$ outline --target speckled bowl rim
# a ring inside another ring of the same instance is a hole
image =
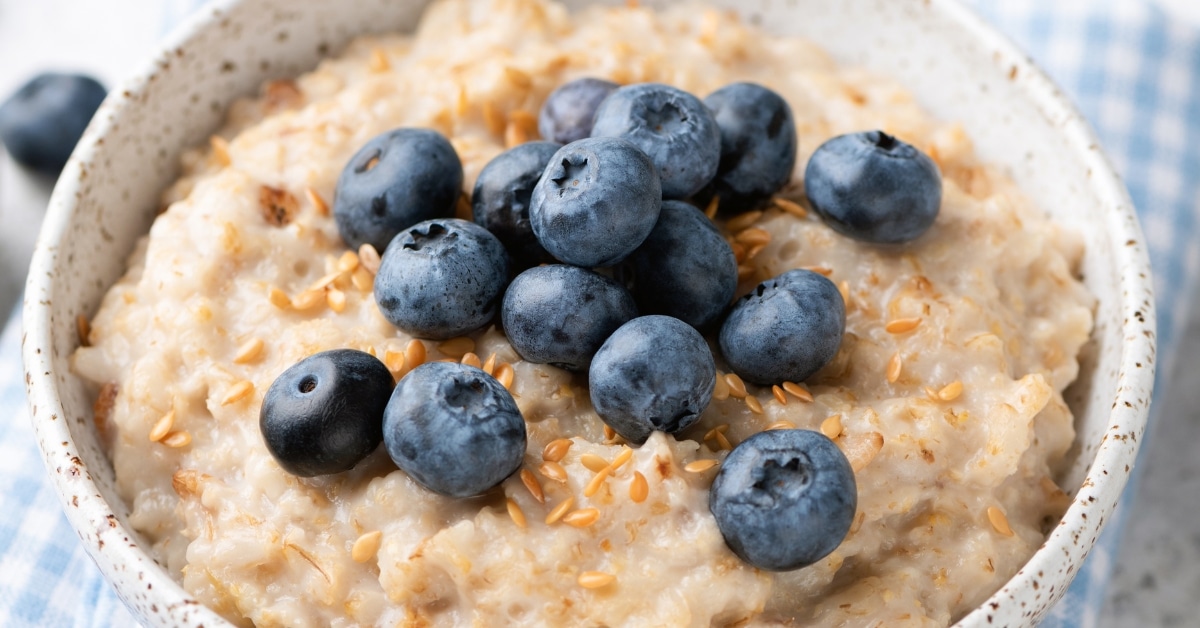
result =
[[[1046,588],[1028,600],[1029,591],[1040,591],[1039,579],[1066,570],[1072,578],[1113,511],[1129,477],[1143,434],[1154,380],[1155,319],[1149,260],[1133,204],[1088,123],[1043,71],[1012,43],[957,0],[927,0],[928,4],[974,36],[982,49],[993,50],[995,62],[1020,74],[1019,90],[1049,119],[1056,120],[1073,156],[1090,169],[1093,188],[1104,207],[1105,232],[1124,239],[1124,246],[1113,245],[1122,318],[1122,339],[1116,390],[1106,434],[1096,452],[1085,479],[1063,519],[1026,565],[995,594],[955,625],[960,626],[1033,625],[1067,589]],[[158,54],[110,94],[62,174],[52,196],[32,262],[25,292],[22,345],[27,393],[39,446],[71,526],[83,537],[83,530],[92,531],[101,542],[84,546],[110,583],[134,573],[156,603],[154,617],[165,625],[230,625],[182,589],[132,538],[103,497],[80,459],[66,422],[52,365],[52,306],[48,296],[54,294],[56,250],[73,217],[86,170],[104,137],[118,127],[127,104],[138,98],[157,74],[170,70],[159,61],[212,25],[241,0],[216,0],[195,13],[165,40]],[[116,586],[118,595],[129,605],[134,592]],[[65,472],[60,461],[65,457],[73,462]]]

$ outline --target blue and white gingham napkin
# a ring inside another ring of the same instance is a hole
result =
[[[1197,234],[1197,202],[1200,192],[1200,31],[1174,20],[1146,0],[965,0],[1033,56],[1077,103],[1095,127],[1109,156],[1123,175],[1142,219],[1154,269],[1159,303],[1160,373],[1168,373],[1174,361],[1173,349],[1191,299],[1200,253],[1188,244]],[[134,625],[85,552],[65,519],[40,459],[25,408],[19,352],[19,325],[14,317],[0,337],[0,514],[0,626],[78,627]],[[1046,621],[1047,626],[1095,626],[1124,519],[1116,516],[1063,600]],[[180,7],[193,0],[174,0]]]

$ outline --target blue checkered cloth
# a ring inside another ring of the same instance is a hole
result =
[[[1094,125],[1106,151],[1124,177],[1141,216],[1153,264],[1159,301],[1160,374],[1168,373],[1174,361],[1173,351],[1195,283],[1200,251],[1187,245],[1197,234],[1196,199],[1200,199],[1200,43],[1200,31],[1176,21],[1145,0],[965,0],[1001,30],[1016,40],[1071,96]],[[15,317],[0,337],[0,509],[6,515],[0,519],[0,627],[75,627],[135,625],[83,550],[65,517],[39,457],[25,407],[19,353],[19,327]],[[1108,527],[1068,593],[1046,621],[1047,626],[1094,626],[1102,604],[1123,522],[1119,513]]]

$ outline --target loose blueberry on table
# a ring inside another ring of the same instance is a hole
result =
[[[771,571],[790,571],[810,565],[831,553],[843,540],[851,527],[857,507],[857,491],[854,473],[847,459],[833,442],[819,432],[807,430],[772,430],[755,434],[738,445],[725,460],[710,489],[710,509],[727,544],[734,553],[752,566]]]
[[[596,112],[592,137],[616,137],[628,140],[649,156],[660,176],[663,199],[681,199],[690,197],[708,184],[717,172],[721,156],[721,132],[710,110],[695,96],[673,87],[654,83],[641,83],[620,88],[603,101]]]
[[[375,298],[381,313],[396,327],[416,337],[432,339],[446,339],[476,330],[494,318],[509,277],[509,258],[501,242],[484,228],[461,219],[437,219],[415,224],[397,236],[385,252],[374,282]]]
[[[400,128],[382,134],[368,141],[349,161],[337,181],[333,213],[342,239],[354,250],[366,242],[382,253],[397,234],[415,224],[426,220],[453,216],[463,179],[462,165],[453,147],[443,135],[430,129]]]
[[[0,105],[0,140],[14,160],[32,170],[50,176],[58,176],[93,116],[106,96],[106,90],[99,82],[89,76],[73,74],[47,73],[36,76]]]
[[[652,315],[636,318],[617,329],[596,353],[589,370],[590,398],[596,411],[606,424],[628,441],[640,446],[656,430],[674,434],[694,424],[709,404],[715,384],[716,370],[711,352],[701,334],[683,321],[669,316]]]
[[[554,154],[533,191],[530,208],[530,221],[536,238],[548,252],[563,262],[583,267],[609,266],[621,261],[642,243],[657,222],[661,204],[660,178],[648,156],[631,143],[618,138],[589,138],[568,144]]]
[[[482,170],[477,179],[471,199],[474,222],[490,231],[503,243],[517,267],[526,268],[548,260],[548,255],[534,235],[530,221],[529,212],[532,193],[551,158],[562,146],[552,142],[527,142],[506,151],[491,160]]]
[[[305,477],[337,473],[349,470],[377,448],[383,437],[383,417],[394,383],[391,373],[381,361],[364,352],[347,349],[336,349],[315,354],[290,367],[277,377],[266,393],[260,412],[260,427],[266,447],[283,468],[294,475]]]
[[[480,369],[459,363],[433,362],[416,367],[397,384],[385,411],[383,427],[385,448],[396,465],[423,486],[441,495],[452,497],[469,497],[479,495],[496,486],[519,468],[525,453],[527,441],[525,422],[512,396],[498,381]]]
[[[592,133],[595,112],[603,100],[619,87],[616,83],[601,79],[586,77],[565,83],[554,90],[547,98],[540,111],[538,121],[538,130],[544,140],[565,144],[589,137]]]
[[[936,219],[941,204],[942,186],[939,169],[932,159],[911,145],[881,131],[869,131],[838,136],[823,143],[810,158],[805,171],[805,191],[813,207],[832,229],[851,238],[878,244],[900,244],[914,240],[927,231]]]
[[[780,191],[790,180],[796,161],[798,144],[793,114],[787,102],[776,92],[755,83],[734,83],[712,93],[703,101],[712,111],[721,134],[721,154],[719,167],[713,183],[714,192],[720,197],[721,206],[727,209],[749,209]]]
[[[511,346],[527,361],[554,365],[572,371],[586,371],[595,353],[614,331],[638,314],[634,300],[625,288],[612,279],[583,268],[565,265],[546,265],[527,270],[513,280],[504,297],[501,309],[502,324]]]
[[[721,328],[719,338],[722,353],[732,369],[746,381],[764,385],[778,384],[787,381],[799,382],[808,379],[836,356],[845,329],[845,306],[839,290],[830,280],[815,272],[797,268],[761,283],[736,303]]]

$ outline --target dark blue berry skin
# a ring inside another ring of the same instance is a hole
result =
[[[585,267],[609,266],[622,260],[642,243],[657,221],[661,205],[661,188],[656,170],[647,155],[629,142],[615,138],[589,138],[566,145],[553,155],[533,192],[530,209],[530,220],[535,237],[549,253],[565,263]]]
[[[663,84],[646,83],[622,87],[611,94],[597,110],[592,137],[619,137],[630,141],[648,155],[659,172],[663,198],[680,199],[690,197],[711,181],[717,172],[721,155],[721,134],[713,115],[701,100],[686,92]]]
[[[589,137],[591,134],[595,112],[603,100],[619,87],[615,82],[588,77],[571,81],[558,87],[550,94],[540,110],[538,121],[538,129],[542,138],[549,141],[565,144]]]
[[[586,371],[595,353],[614,331],[637,315],[635,302],[627,290],[615,281],[586,269],[564,265],[548,265],[528,269],[514,279],[504,297],[501,314],[504,330],[514,349],[527,361],[548,364],[576,372]]]
[[[549,142],[528,142],[506,151],[491,160],[478,175],[472,196],[473,221],[491,232],[505,245],[516,266],[525,268],[547,260],[548,255],[534,236],[529,216],[530,203],[533,190],[553,155],[562,147],[558,144]]]
[[[633,319],[615,331],[596,353],[589,370],[590,397],[594,408],[607,425],[631,443],[642,445],[654,430],[675,433],[695,423],[709,403],[715,386],[716,368],[710,349],[701,334],[685,322],[669,316],[651,315]]]
[[[266,447],[282,467],[291,474],[305,478],[348,471],[376,449],[383,437],[383,417],[394,383],[391,373],[381,361],[367,353],[348,349],[338,349],[315,354],[290,367],[277,377],[266,393],[260,412],[260,428]]]
[[[413,336],[430,339],[447,339],[476,330],[493,319],[508,281],[510,263],[504,247],[494,235],[474,223],[454,218],[431,220],[416,224],[398,235],[386,250],[374,282],[374,295],[381,313],[396,327]]]
[[[834,137],[817,148],[805,169],[805,191],[813,207],[831,228],[853,239],[880,244],[899,244],[917,239],[934,223],[940,208],[942,193],[942,183],[939,169],[932,159],[914,147],[880,131],[870,131]]]
[[[798,142],[791,107],[775,92],[756,83],[733,83],[712,93],[704,101],[713,113],[721,134],[721,159],[713,185],[724,206],[749,206],[769,198],[785,186],[790,179],[795,166]]]
[[[678,318],[698,329],[705,330],[717,322],[728,307],[734,296],[738,282],[736,258],[729,244],[719,231],[701,211],[683,201],[664,201],[658,222],[641,246],[627,259],[621,271],[632,273],[633,293],[640,312],[644,314],[661,314]]]
[[[757,568],[772,571],[790,571],[813,564],[835,550],[848,533],[856,513],[857,491],[854,473],[848,460],[832,441],[820,433],[808,430],[770,430],[753,435],[738,445],[725,460],[710,489],[709,505],[728,547],[744,561]]]
[[[845,305],[839,291],[832,281],[819,274],[805,270],[792,270],[762,283],[735,303],[720,330],[719,343],[725,359],[734,372],[747,381],[762,385],[779,384],[786,381],[803,382],[836,356],[845,329]]]
[[[417,223],[430,219],[453,216],[463,180],[462,165],[453,147],[443,135],[430,129],[400,128],[382,134],[369,141],[348,161],[337,182],[333,212],[341,236],[349,247],[356,249],[365,243],[371,243],[381,254],[397,234]]]
[[[478,368],[458,363],[432,362],[417,367],[400,380],[387,405],[383,422],[384,442],[389,455],[398,467],[423,486],[443,496],[459,498],[479,495],[498,485],[520,467],[526,450],[527,434],[524,419],[510,393],[494,378]]]
[[[106,96],[106,89],[92,77],[70,74],[46,73],[37,76],[23,86],[0,106],[0,140],[14,160],[32,170],[53,177],[60,173],[93,116]]]

